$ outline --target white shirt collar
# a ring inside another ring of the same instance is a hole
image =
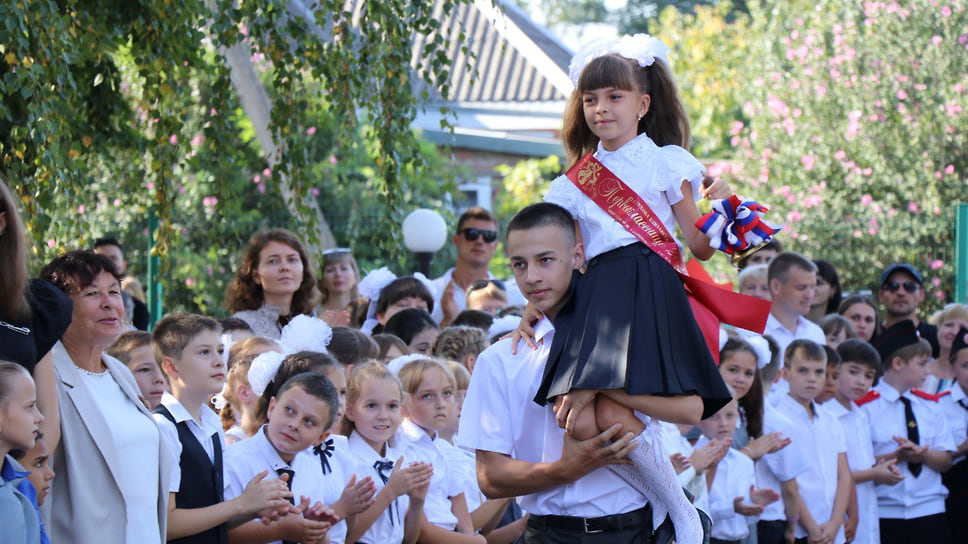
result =
[[[554,327],[550,319],[546,318],[539,320],[535,327],[535,338],[536,342],[542,342],[545,336],[549,334],[554,332]]]
[[[292,469],[291,465],[287,463],[283,460],[278,452],[268,439],[267,434],[267,425],[263,425],[255,434],[252,439],[256,440],[258,450],[268,465],[275,471],[282,468],[288,469]]]

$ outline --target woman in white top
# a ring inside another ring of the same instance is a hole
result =
[[[73,321],[53,351],[62,424],[62,438],[52,456],[58,478],[53,482],[50,496],[52,501],[51,540],[55,542],[161,543],[165,541],[169,473],[172,462],[169,446],[164,443],[130,372],[122,363],[103,352],[121,334],[123,309],[119,276],[109,258],[87,251],[72,251],[52,261],[41,272],[42,277],[69,295],[73,301]]]

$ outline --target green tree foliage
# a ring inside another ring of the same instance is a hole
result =
[[[223,0],[97,0],[83,4],[50,0],[17,0],[0,4],[0,171],[21,195],[28,226],[36,242],[38,265],[62,248],[87,247],[97,235],[122,232],[130,248],[146,245],[144,230],[150,212],[162,219],[154,250],[160,255],[172,255],[165,288],[174,307],[215,309],[238,247],[256,227],[279,224],[305,233],[305,199],[318,199],[330,217],[349,220],[335,229],[338,243],[362,245],[362,259],[402,260],[396,234],[403,206],[440,205],[452,186],[453,170],[409,128],[424,96],[411,91],[414,76],[435,84],[445,96],[451,63],[446,53],[451,42],[464,40],[460,31],[449,35],[441,22],[460,0],[417,4],[408,1],[362,2],[351,11],[342,0],[243,2]],[[247,49],[270,93],[272,129],[284,153],[279,157],[265,157],[239,104],[221,53],[240,42]],[[411,39],[418,34],[426,36],[423,61],[415,71],[411,67]],[[283,201],[277,180],[290,179],[296,199]],[[137,267],[141,257],[135,249],[130,260]]]

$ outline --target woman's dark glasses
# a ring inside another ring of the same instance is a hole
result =
[[[483,237],[484,243],[493,243],[497,238],[497,232],[489,230],[485,230],[473,228],[465,228],[457,233],[462,235],[466,241],[472,242],[476,241],[479,237]]]

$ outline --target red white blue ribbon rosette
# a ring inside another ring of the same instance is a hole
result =
[[[734,195],[726,199],[712,201],[712,212],[703,215],[696,223],[696,227],[710,238],[710,246],[731,255],[748,250],[771,240],[775,234],[781,230],[783,225],[774,225],[763,220],[762,216],[769,211],[768,207],[753,201],[742,201]]]

